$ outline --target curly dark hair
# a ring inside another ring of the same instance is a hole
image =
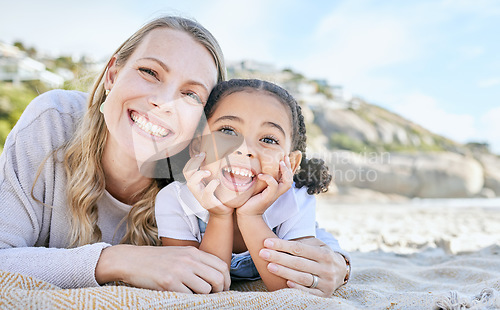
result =
[[[230,94],[242,91],[258,91],[268,93],[276,98],[290,109],[292,120],[292,147],[291,152],[298,150],[302,152],[302,158],[299,169],[295,173],[294,178],[295,186],[299,188],[306,186],[309,194],[317,194],[326,192],[331,181],[332,177],[328,169],[323,160],[316,158],[310,159],[306,158],[306,128],[300,106],[294,98],[283,88],[273,83],[256,79],[232,79],[217,84],[211,93],[205,106],[205,113],[208,120],[211,117],[215,110],[217,103],[222,99]]]

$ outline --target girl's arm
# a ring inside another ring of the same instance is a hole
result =
[[[261,215],[242,215],[237,213],[237,220],[238,226],[246,246],[258,271],[268,290],[271,291],[289,287],[287,285],[287,280],[279,276],[270,273],[267,268],[268,262],[261,258],[260,259],[259,253],[264,245],[264,240],[268,238],[277,238],[277,237],[264,221]]]
[[[161,237],[163,247],[164,246],[192,246],[198,248],[203,251],[214,255],[223,260],[229,267],[231,263],[233,240],[233,218],[232,214],[226,215],[219,215],[211,214],[210,219],[207,225],[205,233],[201,243],[190,240],[182,240],[164,237]]]
[[[258,271],[268,290],[272,291],[288,287],[286,279],[275,275],[269,272],[267,268],[268,262],[259,257],[259,251],[263,248],[265,239],[270,238],[278,238],[265,222],[262,216],[269,206],[280,196],[288,190],[291,186],[291,171],[286,166],[284,162],[280,162],[280,169],[286,173],[279,184],[271,175],[259,175],[258,178],[266,182],[268,186],[263,192],[252,197],[242,206],[236,210],[237,224],[247,248]]]
[[[189,160],[185,167],[183,172],[186,179],[186,183],[190,191],[203,208],[209,211],[210,217],[206,229],[205,234],[202,240],[199,248],[203,251],[215,255],[224,261],[230,266],[233,243],[233,213],[234,209],[227,207],[216,198],[215,191],[220,183],[218,180],[214,179],[206,184],[202,181],[211,175],[209,170],[199,170],[200,166],[204,159],[206,154],[202,152]]]
[[[229,266],[231,265],[231,260],[233,244],[233,213],[220,215],[210,213],[210,218],[206,228],[205,234],[200,245],[199,249],[203,251],[214,255],[220,258]]]

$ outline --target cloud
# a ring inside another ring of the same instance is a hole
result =
[[[500,79],[499,77],[496,77],[492,78],[485,79],[478,81],[477,86],[480,88],[487,88],[500,85]]]
[[[406,118],[411,120],[429,130],[461,143],[465,143],[478,137],[478,132],[476,128],[476,121],[473,115],[449,113],[439,106],[439,102],[433,97],[420,93],[413,93],[405,96],[400,99],[402,103],[398,105],[394,106],[395,111]]]
[[[410,60],[420,53],[418,40],[414,35],[410,26],[405,19],[395,14],[389,14],[383,8],[379,8],[375,5],[369,6],[363,9],[358,6],[346,2],[324,17],[318,25],[311,41],[310,54],[302,66],[317,75],[325,77],[335,83],[354,86],[359,78],[367,77],[376,69]]]
[[[208,29],[217,39],[222,49],[227,60],[235,60],[250,59],[260,61],[273,61],[271,49],[273,45],[273,39],[278,33],[270,30],[274,19],[271,13],[273,4],[263,0],[257,0],[250,2],[228,1],[226,0],[210,1],[202,11],[198,9],[196,19]]]

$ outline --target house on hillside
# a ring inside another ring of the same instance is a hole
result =
[[[44,64],[29,57],[24,52],[13,46],[0,42],[0,81],[11,82],[15,84],[19,84],[26,81],[39,81],[51,88],[59,88],[63,86],[65,79],[61,76],[47,70]]]

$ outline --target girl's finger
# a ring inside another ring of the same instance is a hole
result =
[[[281,178],[278,187],[278,191],[279,195],[283,194],[284,193],[289,189],[291,188],[293,181],[293,173],[290,167],[283,161],[281,161],[280,164],[280,168]]]
[[[201,170],[194,172],[188,179],[186,176],[186,182],[190,190],[194,190],[198,187],[200,187],[198,185],[202,184],[202,180],[207,177],[211,175],[211,172],[207,170]]]
[[[192,157],[186,164],[183,170],[183,173],[186,179],[187,179],[194,173],[199,170],[199,169],[205,158],[205,154],[206,153],[202,152]]]

